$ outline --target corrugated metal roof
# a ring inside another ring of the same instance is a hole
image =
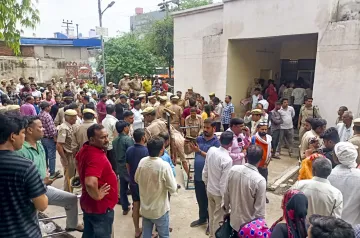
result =
[[[21,38],[20,41],[21,45],[46,45],[59,46],[63,46],[86,47],[101,47],[101,40],[96,38],[82,39],[69,39],[49,38]]]

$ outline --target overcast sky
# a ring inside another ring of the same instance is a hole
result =
[[[79,24],[79,33],[82,33],[84,37],[87,37],[89,30],[94,28],[99,25],[97,6],[97,0],[39,0],[37,5],[40,12],[40,17],[41,21],[35,30],[27,29],[24,32],[23,36],[32,36],[36,33],[36,37],[54,37],[53,32],[65,32],[62,22],[64,20],[72,20],[74,24]],[[103,18],[103,26],[109,28],[109,36],[114,36],[118,34],[118,32],[128,32],[130,29],[130,16],[134,15],[136,6],[144,8],[144,13],[158,9],[157,3],[159,3],[163,0],[115,0],[116,2],[114,6],[106,11]],[[112,1],[110,0],[102,0],[102,5],[103,9]]]

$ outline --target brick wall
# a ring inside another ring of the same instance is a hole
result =
[[[34,57],[34,47],[32,46],[20,46],[21,54],[21,56],[28,57]],[[15,56],[13,52],[10,48],[6,46],[5,42],[0,42],[0,56]]]

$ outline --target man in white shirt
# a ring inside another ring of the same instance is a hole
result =
[[[248,148],[246,157],[248,162],[244,165],[236,165],[232,167],[229,173],[224,196],[224,210],[228,213],[231,208],[230,221],[231,226],[234,230],[239,231],[241,225],[253,220],[256,218],[265,218],[266,190],[266,182],[264,177],[259,174],[257,167],[263,156],[263,151],[261,147],[257,145],[250,145]]]
[[[342,211],[343,205],[343,198],[342,194],[338,189],[331,185],[327,178],[331,173],[332,169],[332,165],[330,160],[326,158],[316,158],[312,163],[312,172],[314,176],[312,179],[305,180],[301,180],[294,184],[293,188],[301,191],[305,194],[308,200],[308,204],[307,221],[310,216],[314,214],[325,216],[333,216],[337,218],[341,218]]]
[[[255,109],[257,104],[258,104],[259,101],[263,99],[263,95],[262,97],[260,88],[255,88],[254,91],[254,93],[251,98],[252,104],[252,109]]]
[[[210,237],[215,237],[215,231],[219,228],[219,224],[223,219],[224,212],[221,207],[222,199],[224,195],[227,178],[229,172],[232,166],[232,159],[229,155],[228,149],[231,147],[233,140],[233,132],[226,131],[221,134],[220,141],[222,147],[211,147],[208,151],[206,155],[205,164],[202,174],[202,178],[207,188],[208,205]]]
[[[338,123],[336,127],[339,134],[340,140],[340,142],[344,142],[349,140],[353,135],[353,114],[351,111],[345,111],[342,117],[343,121],[344,122]]]
[[[110,104],[111,105],[106,105],[106,112],[107,114],[103,120],[102,123],[105,129],[108,134],[108,139],[109,141],[107,151],[107,157],[110,162],[115,173],[117,174],[116,157],[115,153],[113,149],[113,145],[112,143],[114,139],[118,136],[118,133],[116,129],[116,122],[118,121],[116,117],[115,116],[115,106]]]
[[[170,237],[169,232],[169,215],[170,205],[168,197],[168,193],[173,194],[177,192],[177,184],[170,165],[161,158],[160,157],[164,152],[164,140],[159,137],[154,137],[148,141],[147,145],[149,156],[141,159],[135,174],[135,182],[139,185],[141,213],[143,217],[143,222],[142,226],[143,230],[143,237],[151,237],[154,223],[160,237],[166,238]]]
[[[31,93],[33,97],[37,97],[41,99],[41,92],[37,90],[37,85],[34,83],[33,83],[30,85],[31,87],[32,92]]]
[[[284,138],[287,143],[289,154],[291,158],[292,154],[292,151],[294,134],[293,127],[293,119],[295,115],[295,111],[293,107],[289,106],[288,99],[284,98],[282,100],[282,107],[279,111],[280,114],[283,122],[280,125],[280,134],[279,143],[277,149],[277,153],[279,154],[281,153],[281,149],[283,145],[284,140]]]
[[[216,132],[220,132],[221,126],[221,117],[223,110],[223,106],[219,99],[220,98],[215,97],[214,99],[213,97],[213,103],[215,107],[214,111],[213,111],[215,115],[215,119],[214,120],[216,123]]]
[[[334,160],[339,163],[332,171],[328,178],[331,184],[335,187],[340,190],[343,196],[343,210],[341,218],[352,225],[360,224],[360,170],[356,168],[357,150],[353,144],[349,142],[340,142],[335,145],[334,151],[336,156],[335,156]]]
[[[299,114],[301,107],[304,103],[304,100],[306,96],[306,91],[299,82],[296,84],[296,88],[293,90],[291,95],[293,100],[293,105],[295,112],[295,116],[294,121],[297,122],[298,120]]]
[[[144,128],[144,118],[142,114],[141,105],[141,101],[137,100],[135,100],[133,106],[135,107],[130,111],[132,111],[134,115],[133,130],[139,129],[140,128]]]

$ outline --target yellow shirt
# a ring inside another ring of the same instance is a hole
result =
[[[151,80],[144,80],[143,82],[142,80],[142,85],[144,90],[148,93],[150,93],[152,88],[152,84]]]
[[[201,116],[203,120],[207,119],[208,117],[207,113],[206,112],[202,112]],[[211,112],[210,114],[210,118],[213,119],[215,118],[215,114]]]

